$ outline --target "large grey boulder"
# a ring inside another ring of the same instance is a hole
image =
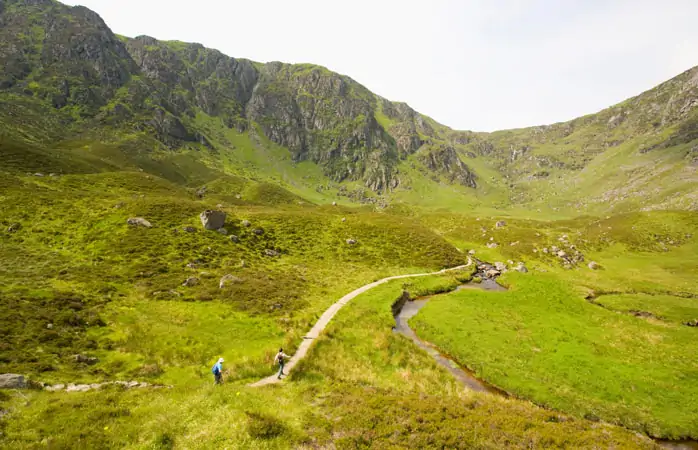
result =
[[[221,211],[207,210],[200,214],[200,218],[203,226],[206,230],[217,230],[223,227],[225,223],[226,217],[226,213]]]
[[[22,389],[27,387],[26,381],[23,375],[15,374],[7,373],[9,374],[0,374],[0,389]]]

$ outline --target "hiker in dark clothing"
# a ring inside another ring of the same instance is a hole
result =
[[[290,358],[290,356],[289,356],[284,353],[282,348],[280,348],[275,358],[275,363],[276,361],[279,365],[278,379],[281,379],[281,376],[284,375],[283,370],[285,363],[285,358]]]
[[[215,384],[221,384],[222,380],[222,364],[225,360],[223,358],[219,358],[219,359],[212,369],[212,373],[214,374]]]

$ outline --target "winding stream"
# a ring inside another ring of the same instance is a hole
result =
[[[485,392],[508,397],[509,393],[479,379],[468,369],[460,366],[457,362],[442,353],[435,345],[421,339],[417,335],[409,326],[408,321],[418,313],[428,302],[433,297],[468,289],[480,289],[490,291],[507,291],[504,287],[500,285],[493,279],[483,277],[481,283],[469,283],[458,286],[455,291],[418,298],[414,300],[406,301],[394,317],[396,322],[395,331],[411,339],[414,343],[432,356],[437,363],[445,368],[467,388],[480,392]],[[698,450],[698,441],[690,440],[684,440],[676,441],[651,438],[662,448],[673,450]]]

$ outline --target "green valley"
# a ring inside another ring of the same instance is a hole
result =
[[[382,98],[351,78],[312,64],[261,63],[231,57],[198,44],[116,35],[95,11],[50,0],[0,0],[0,447],[11,449],[60,448],[504,448],[670,448],[674,440],[695,449],[698,431],[698,67],[609,109],[564,123],[489,133],[453,130],[403,104]],[[467,389],[430,355],[394,329],[397,301],[433,296],[409,324],[419,336],[478,378],[510,394],[503,396]],[[278,348],[292,356],[307,341],[311,346],[280,382],[250,386],[276,373]],[[344,295],[389,276],[433,274],[390,280],[340,302]],[[214,385],[211,366],[223,357],[223,385]],[[507,292],[459,288],[497,281]],[[337,313],[315,336],[310,331],[328,310]],[[220,224],[208,227],[208,217],[221,218]]]

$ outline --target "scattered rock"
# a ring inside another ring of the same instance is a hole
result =
[[[212,278],[215,276],[212,273],[203,271],[205,272],[200,272],[199,276],[202,278]]]
[[[264,234],[264,230],[261,228],[256,228],[253,230],[253,234],[260,236]]]
[[[557,256],[561,258],[565,258],[567,255],[565,251],[560,250],[560,251],[557,252]]]
[[[208,187],[204,186],[203,187],[198,190],[197,189],[196,196],[200,199],[202,199],[206,193]]]
[[[346,218],[342,218],[341,220],[342,222],[346,222]]]
[[[216,231],[219,233],[223,235],[227,235],[228,233],[227,229],[223,228],[220,228]]]
[[[510,246],[517,246],[519,243],[519,241],[514,241],[516,242],[512,242],[511,241]]]
[[[84,384],[80,384],[76,385],[71,383],[67,385],[66,391],[69,392],[83,392],[88,391],[91,389],[90,385]]]
[[[495,269],[490,269],[485,272],[485,276],[488,278],[493,278],[498,276],[501,275],[501,272]]]
[[[516,271],[523,273],[528,273],[528,269],[527,268],[523,263],[519,263],[515,268]]]
[[[99,359],[95,357],[90,357],[80,354],[75,354],[77,355],[73,355],[73,358],[76,363],[83,363],[89,365],[93,365],[100,361],[99,360]]]
[[[554,253],[557,253],[560,249],[556,246],[552,246],[550,250]]]
[[[549,249],[547,248],[543,248],[543,250],[542,250],[544,254],[548,254],[549,253]]]
[[[186,226],[181,229],[185,232],[191,233],[195,233],[197,229],[191,226]]]
[[[226,217],[226,213],[220,211],[210,210],[206,210],[200,214],[200,219],[204,228],[207,230],[217,230],[223,227],[225,223]]]
[[[501,262],[495,262],[494,265],[497,271],[504,273],[507,269],[507,265]]]
[[[27,384],[23,375],[15,374],[7,373],[9,374],[0,374],[0,389],[21,389],[26,388]]]
[[[188,277],[184,282],[182,285],[182,286],[189,287],[195,286],[199,283],[199,279],[195,277]]]
[[[592,261],[588,263],[588,268],[592,270],[596,270],[600,269],[600,265],[596,262],[594,261]]]
[[[471,249],[471,250],[468,251],[468,254],[471,255],[475,255],[476,253],[476,251]]]
[[[131,218],[127,219],[127,224],[133,226],[140,226],[148,228],[149,228],[153,227],[151,223],[145,219],[140,217],[134,217],[136,218]]]
[[[498,244],[496,243],[488,243],[487,246],[487,248],[493,249],[498,247]]]
[[[653,313],[645,311],[637,310],[630,310],[629,313],[636,317],[643,318],[656,318],[656,317]]]
[[[696,319],[683,323],[687,326],[692,327],[698,327],[698,319]]]
[[[46,328],[50,330],[53,329],[54,325],[52,323],[48,323],[46,326]]]
[[[495,225],[497,229],[498,228],[502,228],[506,226],[506,222],[504,221],[497,221]]]
[[[337,206],[337,202],[332,202],[332,206]]]
[[[37,177],[44,177],[44,174],[42,173],[35,173],[34,176]]]
[[[346,242],[348,245],[353,245],[357,244],[357,241],[354,239],[347,239]]]
[[[7,230],[8,233],[12,233],[17,231],[21,228],[21,224],[17,223],[14,223],[10,225]]]
[[[264,253],[265,253],[266,256],[273,257],[279,256],[279,254],[276,250],[270,249],[265,249]]]
[[[248,220],[243,220],[241,223],[243,227],[249,227],[251,226],[251,222]]]
[[[229,274],[223,276],[220,280],[219,284],[219,288],[222,289],[227,285],[229,284],[233,284],[242,283],[243,281],[242,279],[233,275]]]
[[[50,385],[45,387],[44,390],[51,392],[64,390],[65,389],[65,385],[63,384],[57,384],[55,385]]]
[[[231,235],[230,238],[231,241],[235,243],[238,243],[240,240],[238,236],[236,235]]]

